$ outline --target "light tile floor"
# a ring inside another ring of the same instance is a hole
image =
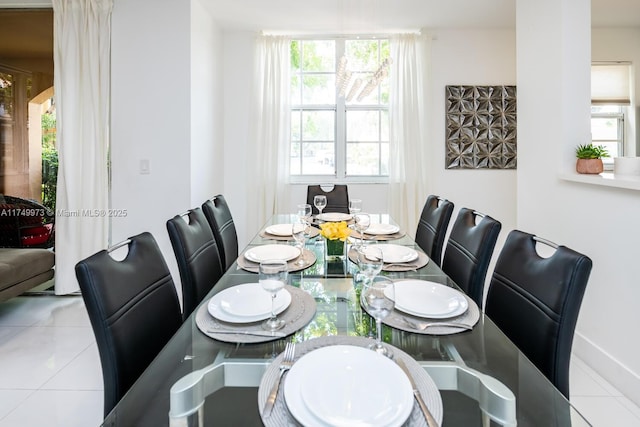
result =
[[[22,296],[0,304],[0,427],[57,427],[86,427],[99,426],[102,419],[102,380],[99,356],[87,314],[80,296],[57,297],[53,296]],[[640,408],[620,393],[581,360],[573,357],[571,367],[571,378],[572,402],[594,427],[627,427],[640,426]]]

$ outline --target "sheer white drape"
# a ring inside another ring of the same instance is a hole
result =
[[[289,197],[286,187],[289,173],[290,101],[290,38],[283,36],[260,35],[257,39],[254,66],[253,98],[251,103],[249,152],[248,159],[249,182],[247,194],[247,232],[250,236],[258,232],[260,227],[275,213],[288,211]]]
[[[79,290],[74,269],[78,261],[108,246],[108,170],[107,159],[109,135],[110,76],[110,28],[112,0],[53,0],[54,22],[54,83],[57,123],[57,139],[59,146],[59,164],[56,207],[57,211],[55,244],[56,264],[55,294],[67,294]]]
[[[389,212],[402,228],[413,236],[427,195],[428,159],[427,141],[428,111],[428,86],[430,70],[429,62],[431,45],[431,36],[423,34],[401,34],[390,37],[392,63],[390,73],[390,153],[389,176]]]

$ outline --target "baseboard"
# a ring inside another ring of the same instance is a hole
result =
[[[640,407],[640,376],[621,363],[603,349],[576,331],[573,344],[573,353],[612,385],[626,397],[632,401]]]

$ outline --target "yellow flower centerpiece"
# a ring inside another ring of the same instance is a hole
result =
[[[326,257],[327,261],[343,260],[345,253],[345,243],[352,231],[344,220],[339,222],[329,222],[321,224],[320,225],[321,230],[319,234],[325,238],[326,250]]]

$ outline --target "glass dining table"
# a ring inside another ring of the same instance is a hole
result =
[[[309,295],[315,302],[315,312],[308,323],[285,337],[258,343],[220,341],[207,336],[197,325],[197,313],[203,310],[196,309],[126,394],[103,421],[103,426],[168,426],[172,427],[221,426],[264,426],[258,401],[258,389],[269,367],[283,351],[287,342],[305,343],[318,339],[350,337],[364,337],[373,341],[375,334],[375,322],[361,307],[358,298],[361,281],[357,266],[347,255],[343,261],[327,262],[325,258],[325,241],[317,235],[306,242],[305,249],[316,257],[315,263],[301,270],[289,273],[289,285]],[[418,363],[434,382],[442,400],[442,426],[586,426],[590,425],[569,402],[499,329],[482,311],[472,330],[448,334],[415,333],[383,324],[382,333],[384,343],[401,350]],[[434,262],[430,261],[423,266],[407,271],[389,271],[381,273],[393,279],[423,280],[458,288]],[[242,268],[236,262],[222,277],[200,305],[205,307],[212,297],[224,290],[237,285],[257,282],[257,274]],[[249,242],[245,251],[268,244],[293,245],[292,241],[264,234],[264,229]],[[387,242],[421,251],[408,235]],[[290,223],[295,219],[292,215],[274,215],[265,226]],[[372,222],[393,224],[393,220],[387,215],[373,215]],[[365,395],[369,388],[363,383],[360,392]]]

